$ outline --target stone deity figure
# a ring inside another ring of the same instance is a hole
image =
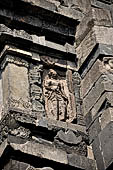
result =
[[[45,78],[44,83],[44,91],[45,103],[45,107],[47,115],[47,117],[55,120],[60,120],[65,121],[67,116],[67,112],[68,98],[66,95],[64,88],[64,86],[63,81],[58,79],[58,75],[57,75],[56,71],[55,71],[52,69],[50,69],[48,74]]]

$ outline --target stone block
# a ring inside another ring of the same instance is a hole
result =
[[[92,116],[92,120],[96,118],[95,117],[100,113],[100,111],[105,109],[106,105],[109,100],[109,97],[112,96],[112,92],[105,92],[105,93],[101,95],[101,96],[94,106],[93,107],[91,111],[90,112]]]
[[[100,117],[100,121],[101,129],[103,130],[107,125],[108,124],[112,121],[113,121],[113,109],[110,107],[108,108],[103,111],[101,116]]]
[[[104,159],[103,161],[103,156],[100,149],[100,144],[98,136],[94,139],[93,145],[92,143],[94,156],[95,157],[98,169],[99,170],[105,170]]]
[[[26,67],[16,66],[18,65],[13,64],[9,64],[9,81],[10,85],[9,83],[10,92],[11,96],[14,96],[19,99],[20,98],[26,101],[27,99],[28,101],[29,95],[29,90],[28,75],[28,71]]]
[[[3,90],[2,83],[1,70],[0,73],[0,121],[3,116],[2,107],[3,109]]]
[[[101,131],[101,126],[100,125],[99,118],[97,118],[89,128],[88,130],[90,143],[96,138]]]
[[[113,152],[112,147],[113,149],[113,136],[111,137],[110,137],[108,142],[106,143],[105,144],[103,149],[102,150],[103,155],[105,163],[106,170],[113,162]]]
[[[112,152],[113,144],[113,121],[112,121],[108,124],[107,125],[104,129],[103,129],[99,135],[99,136],[100,145],[99,145],[104,161],[106,169],[112,162],[113,160],[113,150]]]
[[[8,100],[9,94],[9,67],[8,65],[5,69],[4,71],[3,69],[2,76],[2,80],[3,94],[3,104],[6,105]]]
[[[108,76],[104,75],[102,75],[94,85],[94,87],[93,85],[89,92],[85,97],[83,101],[84,116],[85,115],[92,109],[92,108],[97,102],[100,98],[104,92],[108,91],[109,92],[113,92],[113,85],[111,81],[109,81]]]
[[[101,78],[99,79],[98,80],[89,92],[83,100],[84,115],[85,115],[90,111],[88,110],[92,110],[91,109],[95,104],[101,95],[105,90],[104,88],[104,84],[102,83],[102,79]]]
[[[92,12],[93,20],[95,25],[104,26],[112,26],[112,21],[111,14],[109,10],[100,8],[101,9],[97,8],[92,8]]]
[[[89,111],[85,116],[86,128],[90,128],[89,127],[91,124],[93,120],[92,115],[93,114]]]
[[[67,156],[66,152],[60,149],[56,149],[58,148],[52,146],[52,145],[45,144],[41,144],[37,142],[32,141],[28,141],[24,144],[20,144],[12,143],[9,141],[11,146],[14,150],[18,150],[24,153],[31,154],[35,156],[37,156],[41,158],[44,158],[49,160],[53,160],[53,161],[61,163],[66,164],[68,163]]]
[[[102,151],[105,146],[105,144],[107,144],[110,140],[111,138],[112,140],[113,134],[113,122],[112,121],[108,124],[107,125],[104,129],[103,129],[99,135],[99,138]]]
[[[92,13],[91,9],[84,17],[80,23],[77,28],[76,35],[76,45],[78,46],[82,41],[88,33],[90,30],[91,32],[91,30],[93,26]]]
[[[10,159],[9,163],[7,163],[7,164],[4,168],[4,170],[12,170],[10,169],[14,170],[12,169],[17,170],[26,170],[29,166],[29,164],[22,162],[21,162],[14,160]]]
[[[113,52],[113,45],[101,44],[99,44],[99,48],[100,52],[101,55],[112,56]]]
[[[94,29],[93,27],[95,34],[97,43],[101,43],[109,45],[113,45],[113,28],[111,27],[98,26],[94,26]]]
[[[82,156],[80,156],[73,154],[68,154],[68,164],[77,168],[80,168],[82,170],[96,170],[95,161]]]
[[[92,108],[85,116],[86,124],[87,129],[90,125],[95,119],[95,118],[99,116],[100,117],[99,120],[101,127],[102,130],[106,125],[107,122],[111,120],[112,120],[112,111],[109,112],[109,108],[107,111],[106,108],[107,107],[109,106],[107,105],[111,105],[112,107],[113,103],[113,92],[105,92],[105,93],[101,95],[101,96],[94,106]],[[104,118],[105,115],[105,120]],[[112,110],[111,108],[110,110]],[[110,114],[107,114],[108,113]]]
[[[98,58],[91,68],[84,78],[81,82],[81,95],[84,99],[84,97],[89,91],[94,84],[102,74],[103,72],[104,74],[105,70],[104,71],[102,63]]]
[[[69,17],[71,17],[75,19],[82,20],[82,18],[83,18],[85,14],[87,14],[91,7],[91,4],[89,0],[84,0],[86,1],[80,0],[66,0],[62,1],[61,5],[57,7],[59,8],[57,9],[60,13]]]
[[[78,63],[78,68],[81,66],[86,59],[89,54],[91,53],[94,48],[96,44],[96,41],[95,32],[92,28],[91,31],[88,32],[88,33],[80,44],[76,49],[77,56],[79,60]]]

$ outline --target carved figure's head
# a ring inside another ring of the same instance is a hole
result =
[[[52,69],[50,69],[48,74],[50,78],[58,79],[57,78],[57,72]]]

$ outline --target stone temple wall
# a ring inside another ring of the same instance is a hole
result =
[[[113,169],[113,1],[111,0],[9,0],[1,0],[0,3],[0,170],[58,170],[62,169],[69,170],[108,170]]]

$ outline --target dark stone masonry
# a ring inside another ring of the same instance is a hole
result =
[[[113,0],[0,0],[0,170],[90,170],[113,170]]]

